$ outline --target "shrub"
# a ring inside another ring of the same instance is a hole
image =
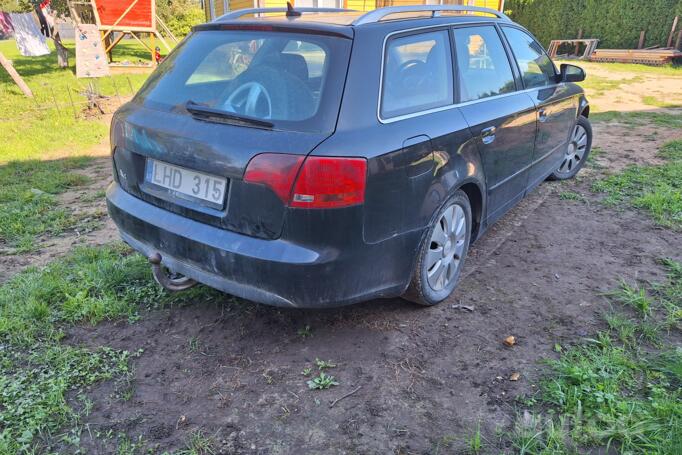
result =
[[[600,39],[599,48],[634,48],[638,43],[640,31],[647,30],[646,46],[666,44],[675,15],[682,15],[682,0],[648,0],[644,8],[640,0],[508,0],[505,4],[506,12],[517,22],[528,28],[546,46],[553,39],[576,39],[579,29],[583,28],[583,37]]]

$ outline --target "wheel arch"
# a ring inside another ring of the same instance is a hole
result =
[[[590,108],[589,102],[587,100],[583,95],[580,99],[580,102],[578,112],[578,116],[583,116],[587,118],[589,118]]]
[[[466,182],[457,188],[461,190],[466,194],[470,202],[472,219],[472,228],[471,237],[472,241],[477,238],[480,231],[481,224],[483,217],[483,193],[478,184],[472,181]]]

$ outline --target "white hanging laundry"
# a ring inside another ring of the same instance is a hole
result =
[[[32,13],[11,13],[10,16],[14,29],[14,35],[18,49],[23,56],[40,56],[50,54],[50,51],[47,45],[45,37],[41,33],[33,17]]]

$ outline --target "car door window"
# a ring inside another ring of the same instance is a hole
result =
[[[382,118],[393,117],[440,107],[454,103],[453,92],[451,53],[448,31],[442,30],[432,32],[393,38],[388,43],[384,63],[382,88],[381,109]]]
[[[465,102],[512,92],[515,90],[515,83],[510,64],[498,33],[493,26],[479,26],[475,27],[454,28],[454,34],[459,76],[459,83],[460,101]]]
[[[556,75],[555,67],[540,45],[529,35],[521,30],[510,27],[502,27],[517,62],[521,73],[525,88],[532,88],[545,86],[554,83]]]

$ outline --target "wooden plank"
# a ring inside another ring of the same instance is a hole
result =
[[[668,38],[667,45],[666,47],[670,48],[672,46],[673,36],[674,38],[674,33],[677,27],[679,16],[675,16],[671,30]]]
[[[0,52],[0,65],[8,72],[10,76],[24,94],[26,96],[33,99],[33,94],[28,86],[14,68],[10,61]]]
[[[638,44],[637,49],[641,49],[644,47],[645,41],[646,30],[642,30],[640,33],[640,36]]]
[[[103,37],[103,41],[105,39],[124,18],[133,8],[138,2],[140,0],[134,0],[128,7],[118,18],[111,26],[111,28],[107,31]],[[100,30],[102,30],[102,27],[100,26]]]
[[[583,29],[581,28],[579,28],[577,39],[581,39],[583,36]],[[575,46],[574,54],[577,55],[578,55],[580,43],[576,43]]]

